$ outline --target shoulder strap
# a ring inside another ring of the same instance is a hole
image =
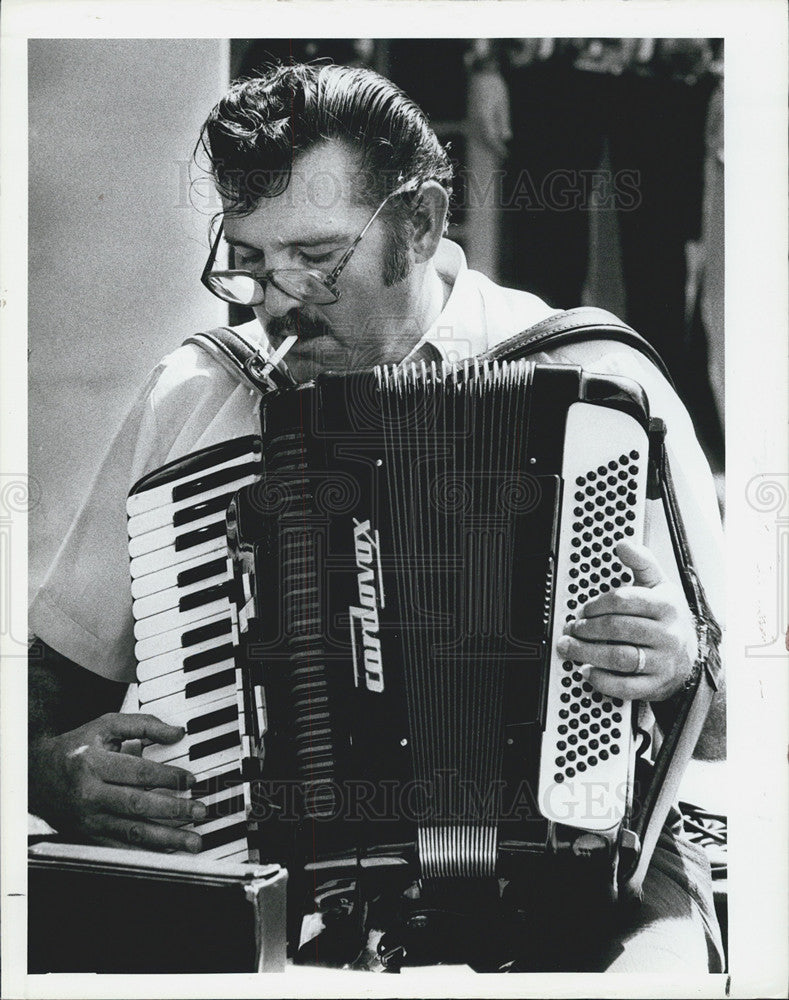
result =
[[[513,360],[535,353],[577,342],[596,339],[614,340],[624,343],[643,354],[655,365],[673,386],[673,381],[662,359],[654,347],[634,330],[611,313],[599,308],[586,306],[559,312],[499,344],[483,354],[482,359]]]
[[[693,682],[675,695],[666,703],[672,718],[670,725],[660,720],[665,737],[654,764],[654,773],[643,802],[640,814],[633,828],[641,843],[641,851],[634,869],[623,874],[622,884],[633,896],[639,896],[650,861],[670,808],[676,800],[682,778],[700,735],[715,692],[719,686],[722,672],[720,652],[722,634],[695,568],[675,489],[668,458],[661,442],[658,463],[660,467],[660,493],[684,589],[689,606],[696,620],[699,642],[699,669]],[[665,427],[658,421],[658,438],[663,441]]]
[[[673,386],[673,381],[660,355],[643,337],[613,314],[597,307],[580,307],[559,312],[508,339],[481,355],[483,359],[512,360],[580,341],[596,339],[604,339],[622,342],[643,354],[655,365]],[[260,392],[292,384],[275,369],[270,369],[258,353],[258,345],[232,327],[219,327],[187,337],[184,344],[195,344],[208,352],[228,370]]]
[[[202,348],[219,362],[229,372],[259,392],[266,392],[281,386],[284,376],[268,365],[258,351],[258,344],[247,337],[237,329],[230,327],[220,327],[198,333],[186,338],[183,344],[194,344]],[[286,379],[284,384],[290,384]]]

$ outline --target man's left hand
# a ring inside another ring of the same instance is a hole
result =
[[[663,701],[678,691],[690,675],[697,655],[697,637],[693,619],[684,596],[680,590],[667,581],[656,559],[647,547],[628,542],[620,542],[615,551],[620,562],[631,570],[634,579],[632,585],[613,589],[589,601],[580,609],[578,618],[564,627],[565,634],[557,644],[557,651],[566,659],[583,663],[581,670],[595,689],[608,696],[632,700]]]

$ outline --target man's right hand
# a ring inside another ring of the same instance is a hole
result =
[[[182,825],[204,819],[204,804],[176,794],[194,785],[194,777],[184,769],[121,752],[122,742],[129,740],[167,744],[175,743],[184,736],[183,729],[166,724],[150,714],[109,713],[74,730],[59,735],[38,737],[30,746],[30,809],[64,834],[81,836],[106,844],[132,846],[164,851],[181,850],[196,852],[201,849],[201,839],[196,833],[181,829]]]

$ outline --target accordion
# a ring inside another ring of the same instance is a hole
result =
[[[663,495],[662,424],[650,420],[645,393],[630,379],[590,374],[575,366],[477,359],[460,366],[419,365],[319,377],[312,384],[269,392],[261,401],[261,435],[213,446],[141,479],[127,500],[140,708],[187,730],[180,744],[146,748],[147,756],[189,768],[198,778],[190,794],[207,803],[207,819],[196,827],[211,858],[278,861],[316,885],[351,876],[374,884],[420,880],[514,878],[539,856],[598,860],[610,885],[641,879],[677,781],[670,775],[678,734],[666,740],[664,763],[644,801],[633,811],[634,772],[640,740],[637,705],[599,694],[555,647],[562,630],[588,599],[632,581],[614,550],[621,539],[643,540],[646,503]],[[691,691],[676,729],[681,734],[694,699]]]

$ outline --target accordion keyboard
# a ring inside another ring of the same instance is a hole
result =
[[[248,858],[249,787],[242,779],[243,761],[253,753],[246,729],[241,683],[234,655],[237,637],[230,599],[225,514],[234,491],[258,480],[260,469],[259,439],[246,438],[202,450],[141,480],[133,489],[127,503],[139,709],[186,730],[184,738],[174,745],[152,745],[143,751],[147,758],[186,768],[198,779],[188,794],[206,803],[206,819],[192,828],[202,836],[204,856],[237,860]]]

